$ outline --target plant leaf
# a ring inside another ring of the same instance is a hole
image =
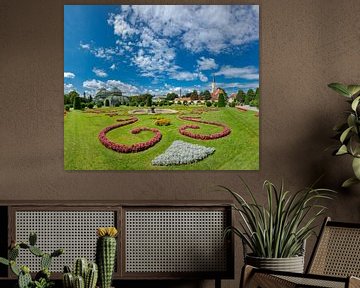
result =
[[[355,111],[356,111],[358,105],[360,100],[360,96],[356,97],[353,101],[351,105],[352,110]]]
[[[341,95],[349,98],[351,97],[350,91],[349,93],[347,86],[340,83],[332,83],[327,86],[332,89]]]
[[[347,88],[348,91],[351,96],[353,96],[360,92],[360,85],[348,85]]]
[[[348,153],[348,151],[346,145],[342,145],[338,150],[336,153],[336,155],[343,155]]]
[[[360,181],[360,158],[354,157],[352,164],[352,166],[354,173],[358,180],[359,179]]]
[[[355,177],[351,177],[353,178],[350,178],[343,182],[342,187],[347,188],[353,185],[358,184],[360,183],[360,180]]]
[[[343,142],[347,139],[346,138],[351,130],[352,130],[353,127],[351,127],[353,126],[349,127],[344,131],[343,132],[340,137],[340,139],[341,143],[345,143]]]

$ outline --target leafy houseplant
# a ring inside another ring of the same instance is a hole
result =
[[[329,87],[341,95],[347,98],[347,102],[351,105],[351,109],[348,113],[347,121],[333,128],[338,133],[338,137],[340,141],[340,144],[334,152],[335,155],[344,155],[348,154],[353,157],[352,166],[354,172],[354,176],[346,180],[342,185],[343,187],[347,187],[355,184],[360,183],[360,109],[359,105],[360,99],[360,85],[346,85],[338,83],[332,83],[327,86]]]
[[[303,247],[305,242],[314,231],[315,226],[314,221],[325,212],[326,207],[317,204],[318,200],[325,199],[331,199],[331,195],[334,191],[326,189],[305,188],[295,193],[285,191],[283,183],[279,189],[273,184],[266,180],[264,183],[264,188],[267,193],[267,205],[264,206],[258,203],[249,187],[244,183],[247,192],[251,198],[251,202],[246,201],[241,195],[228,188],[221,186],[235,198],[236,203],[232,206],[240,215],[239,228],[233,226],[226,229],[226,233],[232,232],[241,238],[244,245],[251,249],[251,254],[246,255],[245,262],[254,266],[259,266],[259,259],[280,259],[297,257],[300,261],[295,270],[289,269],[284,270],[302,272],[303,268]],[[276,270],[276,263],[274,267],[260,267]],[[256,261],[253,260],[255,256]]]

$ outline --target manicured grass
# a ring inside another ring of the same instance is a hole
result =
[[[131,134],[131,129],[139,127],[158,128],[162,134],[162,140],[153,147],[145,151],[126,154],[116,152],[104,147],[98,139],[98,134],[103,128],[118,123],[115,119],[123,119],[131,117],[127,112],[133,108],[126,107],[97,109],[103,112],[116,111],[121,115],[110,117],[104,113],[98,114],[79,111],[71,111],[64,117],[64,162],[65,170],[255,170],[259,169],[259,118],[255,117],[255,113],[250,111],[242,112],[234,108],[219,108],[217,112],[203,107],[187,107],[174,105],[168,108],[181,111],[182,115],[191,116],[199,116],[205,120],[223,123],[230,127],[231,135],[215,140],[197,140],[182,135],[178,132],[179,126],[187,124],[198,125],[201,129],[190,130],[194,133],[207,134],[219,132],[223,128],[204,124],[178,119],[179,114],[165,115],[135,115],[140,121],[108,132],[107,136],[111,141],[128,145],[149,140],[154,134],[149,131],[144,131],[138,134]],[[165,151],[175,140],[182,140],[187,142],[215,148],[215,153],[202,161],[186,165],[161,167],[151,165],[151,160]],[[156,117],[171,119],[171,126],[155,126]],[[206,111],[199,115],[195,113],[200,110]]]

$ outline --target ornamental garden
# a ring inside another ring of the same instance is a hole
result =
[[[93,104],[89,105],[81,101],[81,97],[75,96],[74,105],[66,104],[64,111],[64,162],[65,170],[259,170],[259,112],[236,101],[230,102],[226,101],[224,107],[218,107],[217,103],[200,102],[194,103],[182,103],[178,101],[169,101],[160,106],[153,102],[151,98],[142,105],[135,106],[125,103],[110,107],[110,102],[105,106]]]

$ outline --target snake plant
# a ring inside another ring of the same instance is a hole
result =
[[[342,186],[345,187],[360,183],[360,109],[359,105],[360,99],[360,85],[346,85],[338,83],[332,83],[327,86],[329,87],[341,95],[347,98],[347,102],[350,104],[351,108],[347,114],[348,114],[346,122],[336,126],[334,129],[340,142],[340,144],[334,152],[335,156],[350,154],[353,158],[352,163],[353,173],[354,171],[354,177],[352,177],[343,182]]]
[[[240,215],[239,227],[232,226],[226,229],[225,234],[232,232],[243,240],[244,245],[248,246],[252,253],[252,256],[270,258],[286,258],[301,255],[304,242],[314,231],[318,217],[322,215],[327,207],[318,204],[318,200],[327,199],[331,199],[334,191],[326,189],[305,188],[294,193],[285,190],[282,182],[280,189],[267,180],[263,183],[267,194],[267,202],[265,206],[260,204],[256,199],[253,193],[243,180],[246,192],[252,201],[246,201],[244,197],[228,188],[223,186],[220,186],[231,194],[235,200],[233,207]]]

